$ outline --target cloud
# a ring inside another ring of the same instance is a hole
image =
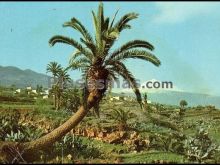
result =
[[[192,18],[199,17],[211,13],[218,8],[220,3],[200,2],[155,2],[156,7],[159,11],[159,13],[154,17],[153,22],[158,23],[166,23],[171,24],[176,23],[180,23]]]

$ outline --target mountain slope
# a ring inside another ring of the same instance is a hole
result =
[[[39,73],[33,71],[29,69],[23,70],[20,69],[16,67],[10,66],[5,66],[7,67],[1,66],[0,67],[0,85],[5,86],[10,86],[14,84],[17,87],[25,87],[29,86],[36,87],[37,85],[41,85],[44,87],[48,87],[49,78],[50,78],[49,76]]]

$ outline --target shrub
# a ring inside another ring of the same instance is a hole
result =
[[[62,105],[66,110],[69,114],[70,111],[70,113],[75,112],[79,109],[78,108],[81,104],[80,96],[80,92],[79,89],[75,88],[76,89],[70,89],[65,91],[62,95]]]
[[[71,154],[72,155],[76,158],[82,157],[85,159],[99,158],[101,154],[101,152],[94,146],[92,142],[90,142],[86,144],[84,144],[82,138],[81,138],[78,136],[67,134],[69,135],[66,135],[59,141],[54,144],[53,151],[50,153],[54,155],[54,153],[65,155]]]
[[[151,135],[150,139],[151,143],[151,147],[152,147],[156,149],[160,149],[164,151],[167,151],[175,153],[182,154],[184,153],[184,141],[186,138],[186,136],[184,134],[176,132],[171,132],[173,133],[163,134],[165,135],[159,134],[157,134]]]
[[[39,137],[43,134],[43,131],[37,128],[38,127],[30,126],[28,127],[23,125],[20,123],[19,122],[20,114],[19,112],[14,110],[14,113],[10,114],[12,115],[2,116],[0,117],[1,121],[0,130],[0,140],[5,141],[15,141],[17,142],[30,141]]]
[[[207,159],[214,158],[215,154],[220,151],[220,147],[214,143],[213,142],[209,137],[208,130],[207,132],[204,128],[200,127],[194,137],[189,137],[185,142],[185,147],[184,145],[185,150],[185,154],[189,160],[193,161],[197,161],[200,163],[204,162]]]
[[[126,129],[128,125],[127,124],[128,119],[131,117],[131,113],[129,111],[125,111],[119,108],[120,109],[115,110],[117,109],[114,109],[112,114],[111,114],[113,119],[118,123],[119,130],[123,130],[122,131]]]

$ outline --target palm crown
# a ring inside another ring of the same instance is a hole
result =
[[[56,62],[50,62],[47,66],[46,70],[48,71],[46,72],[51,72],[52,73],[54,77],[58,76],[58,74],[62,69],[61,65]]]
[[[110,50],[122,31],[126,29],[130,29],[131,27],[128,23],[132,20],[137,18],[139,14],[133,13],[129,13],[120,18],[115,24],[115,20],[118,10],[111,21],[109,17],[104,17],[103,5],[104,4],[100,3],[99,8],[97,14],[92,11],[94,25],[95,31],[95,35],[94,39],[88,31],[78,19],[74,18],[70,21],[63,24],[64,27],[71,27],[77,31],[82,35],[79,42],[73,39],[63,36],[58,35],[53,37],[49,40],[50,45],[52,46],[57,43],[64,43],[73,46],[76,50],[71,58],[69,62],[69,68],[82,70],[84,78],[88,79],[93,75],[89,74],[94,69],[107,72],[107,80],[114,80],[118,79],[118,75],[120,76],[129,82],[137,97],[138,102],[141,102],[141,95],[134,77],[124,64],[123,62],[127,59],[133,58],[148,61],[156,66],[160,66],[160,62],[158,58],[149,51],[154,51],[154,46],[147,41],[139,40],[133,40],[126,43],[114,51]]]

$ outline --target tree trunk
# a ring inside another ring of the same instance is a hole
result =
[[[59,110],[60,108],[59,104],[60,102],[60,96],[58,92],[57,95],[57,101],[56,110]]]
[[[105,88],[99,89],[96,85],[92,87],[94,88],[88,88],[88,96],[85,103],[79,109],[73,116],[60,126],[51,132],[44,136],[36,140],[29,142],[22,143],[12,142],[0,142],[1,146],[0,147],[0,156],[5,158],[4,159],[8,162],[12,162],[13,159],[20,156],[20,160],[25,159],[23,160],[29,161],[27,160],[33,161],[33,159],[32,155],[36,155],[36,151],[46,149],[54,143],[59,140],[66,134],[79,124],[86,115],[90,109],[96,105],[102,99],[103,95],[106,90],[106,86],[103,87]],[[91,79],[95,80],[99,80],[101,79],[106,80],[108,75],[108,71],[102,68],[93,68],[89,71],[89,75],[88,78]]]
[[[56,110],[57,104],[57,100],[56,93],[54,93],[54,106]]]
[[[4,158],[8,161],[6,162],[10,162],[19,154],[17,153],[22,154],[22,158],[25,160],[30,160],[34,159],[30,156],[36,151],[41,150],[43,150],[47,148],[57,141],[61,139],[65,134],[71,131],[74,127],[78,125],[86,115],[91,108],[96,104],[96,102],[102,99],[102,92],[95,93],[90,93],[88,97],[87,105],[87,109],[86,110],[84,106],[81,106],[77,112],[68,120],[60,126],[52,131],[46,135],[36,140],[29,142],[24,143],[10,142],[1,142],[0,151],[1,156],[6,157]],[[16,153],[16,148],[20,152]]]
[[[53,82],[54,80],[52,87],[52,88],[54,91],[53,90],[54,96],[54,107],[56,111],[57,101],[57,99],[55,86],[56,82],[56,77],[54,75],[54,79]]]

